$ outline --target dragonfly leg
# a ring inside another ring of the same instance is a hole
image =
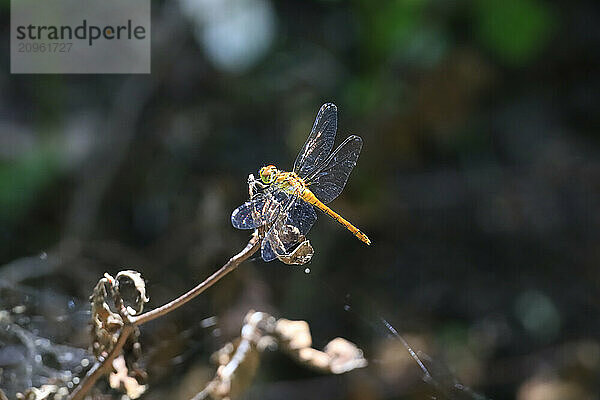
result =
[[[263,190],[267,188],[267,185],[263,184],[260,180],[255,179],[255,178],[253,174],[249,174],[247,182],[249,182],[248,183],[250,198],[252,198],[257,191],[257,187],[259,190]]]

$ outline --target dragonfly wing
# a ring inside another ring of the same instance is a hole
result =
[[[261,255],[264,261],[268,262],[276,259],[278,254],[285,254],[285,245],[280,238],[280,233],[285,225],[284,222],[287,218],[286,211],[283,211],[266,234],[261,244]]]
[[[267,234],[261,245],[261,255],[262,257],[265,262],[269,262],[275,260],[277,257],[277,255],[274,251],[271,246],[271,240],[267,240],[267,238],[271,232],[272,228]]]
[[[362,146],[362,140],[359,136],[353,135],[347,138],[329,157],[325,162],[323,167],[314,172],[307,180],[310,189],[317,198],[326,204],[335,199],[342,191],[345,186],[350,174],[357,162]]]
[[[281,212],[279,216],[265,236],[261,246],[261,254],[264,261],[271,261],[280,256],[288,256],[297,248],[299,244],[305,240],[304,236],[310,230],[317,218],[317,216],[313,206],[301,200],[296,200],[287,205],[286,209]]]
[[[302,200],[297,200],[293,205],[290,210],[288,214],[288,218],[286,224],[294,226],[298,228],[300,234],[306,235],[316,221],[317,217],[314,207],[310,204]]]
[[[310,134],[307,140],[295,161],[293,171],[297,173],[301,178],[308,176],[316,170],[327,158],[332,150],[337,129],[337,107],[332,103],[326,103],[320,108]]]
[[[231,221],[233,226],[238,229],[253,229],[273,222],[279,214],[284,204],[289,201],[289,195],[281,191],[274,191],[257,194],[249,201],[240,206],[234,210],[231,216]]]

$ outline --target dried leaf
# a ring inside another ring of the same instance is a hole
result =
[[[113,362],[113,368],[116,370],[109,375],[109,383],[112,388],[125,392],[130,399],[137,399],[144,393],[147,387],[146,385],[140,385],[136,379],[130,376],[124,357],[119,355]]]
[[[141,313],[143,310],[144,304],[150,301],[146,294],[145,282],[140,273],[133,270],[124,270],[126,271],[121,271],[117,274],[116,279],[115,291],[119,294],[129,314],[134,315]]]
[[[286,343],[287,348],[291,350],[297,350],[312,346],[312,339],[309,326],[306,321],[293,321],[285,319],[278,319],[276,327],[276,331],[282,341]]]
[[[91,330],[92,342],[92,351],[97,358],[109,352],[117,341],[118,337],[118,333],[123,324],[123,318],[114,310],[110,307],[115,307],[114,300],[114,285],[115,281],[113,277],[106,272],[94,288],[90,297],[91,305],[91,318],[92,326]]]
[[[68,394],[67,388],[54,385],[47,384],[42,386],[39,388],[33,387],[29,389],[23,394],[19,393],[17,395],[17,399],[22,400],[61,400],[66,398]]]
[[[279,255],[278,258],[281,261],[289,265],[303,265],[309,262],[312,258],[314,254],[314,250],[309,240],[303,240],[289,255]]]
[[[330,368],[332,373],[337,374],[345,373],[354,369],[366,367],[367,366],[367,362],[363,355],[363,352],[354,344],[342,338],[335,338],[326,345],[324,352],[330,357]]]
[[[130,315],[142,312],[144,303],[148,301],[145,290],[144,280],[138,272],[131,270],[118,272],[116,279],[106,273],[95,287],[90,298],[92,305],[92,349],[96,358],[105,357],[111,352],[119,338],[124,322]],[[121,375],[111,378],[122,382],[115,386],[135,394],[144,387],[139,383],[146,379],[146,372],[137,366],[137,362],[141,356],[141,346],[139,342],[139,330],[136,326],[124,345],[122,358],[127,379]],[[135,386],[132,382],[132,380],[136,382]]]

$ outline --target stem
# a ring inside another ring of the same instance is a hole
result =
[[[260,247],[259,235],[255,234],[244,249],[236,255],[231,258],[227,263],[197,286],[174,300],[146,313],[140,315],[136,317],[129,317],[122,329],[117,342],[113,349],[105,359],[96,363],[68,398],[68,400],[83,400],[85,396],[94,385],[97,380],[112,368],[112,363],[119,355],[122,349],[135,327],[160,317],[170,312],[191,300],[213,285],[227,274],[235,269],[244,261],[251,257]]]
[[[122,329],[119,338],[114,347],[107,357],[103,360],[96,363],[88,372],[86,376],[83,380],[70,395],[67,399],[72,400],[83,400],[88,391],[90,390],[98,379],[109,371],[112,366],[113,361],[120,355],[122,349],[133,330],[135,326],[130,323],[126,323]]]
[[[255,234],[246,247],[239,253],[230,259],[227,263],[201,283],[189,291],[172,301],[150,311],[135,317],[131,317],[131,321],[134,325],[138,326],[162,316],[185,304],[206,290],[230,272],[237,268],[241,263],[253,255],[260,247],[260,242]]]

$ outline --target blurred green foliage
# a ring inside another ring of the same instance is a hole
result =
[[[427,4],[427,0],[397,0],[382,2],[376,7],[372,6],[372,1],[362,0],[357,3],[358,12],[362,19],[363,27],[362,35],[364,51],[364,59],[367,65],[377,67],[388,58],[395,56],[411,41],[414,33],[421,26],[424,8]]]
[[[556,19],[550,5],[539,0],[474,0],[475,22],[477,35],[483,44],[509,65],[522,65],[530,61],[544,50],[548,44],[555,29]]]
[[[13,161],[0,163],[0,222],[7,223],[17,221],[24,216],[30,207],[40,201],[39,195],[57,176],[60,169],[56,151],[48,147],[40,147]]]

